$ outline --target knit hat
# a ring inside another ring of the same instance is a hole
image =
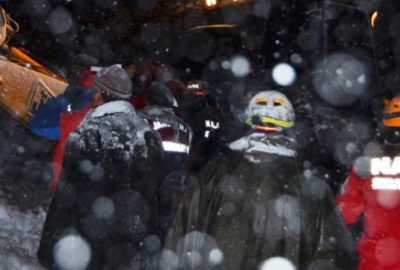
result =
[[[117,98],[122,99],[129,99],[132,94],[132,85],[131,80],[128,75],[124,70],[124,69],[117,65],[111,65],[111,66],[103,68],[96,74],[93,85],[94,89],[95,89],[106,95]]]

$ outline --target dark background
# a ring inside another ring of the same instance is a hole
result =
[[[137,60],[138,56],[152,55],[154,52],[147,42],[160,38],[159,31],[169,31],[168,26],[171,17],[167,18],[169,8],[161,1],[144,1],[114,1],[104,0],[90,1],[34,0],[0,1],[0,2],[9,14],[20,26],[20,30],[11,40],[9,44],[18,47],[24,47],[43,60],[51,63],[62,69],[67,69],[78,54],[87,54],[97,59],[99,65],[105,65],[113,63],[127,64]],[[150,31],[143,31],[143,23],[150,21],[163,21],[168,21],[168,25],[164,25],[166,30],[156,27],[149,26]],[[162,45],[171,45],[173,41],[171,36],[166,35]]]

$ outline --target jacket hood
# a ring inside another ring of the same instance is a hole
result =
[[[94,109],[90,115],[91,118],[99,118],[108,115],[121,113],[126,114],[131,114],[135,115],[135,110],[131,104],[129,102],[121,100],[116,101],[108,102]]]

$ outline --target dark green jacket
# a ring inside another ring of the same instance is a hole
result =
[[[175,223],[168,236],[166,247],[178,253],[182,269],[189,269],[188,265],[196,265],[195,269],[257,269],[268,258],[279,256],[287,258],[299,269],[355,269],[357,262],[356,248],[349,232],[336,206],[333,195],[326,183],[307,171],[303,173],[300,165],[293,154],[293,141],[281,135],[253,134],[230,145],[234,151],[214,159],[205,166],[199,177],[201,187],[193,196],[189,204],[182,203],[177,214]],[[223,254],[224,260],[220,264],[217,256],[210,256],[211,251],[218,255],[218,248]],[[188,254],[201,255],[201,260],[188,259]]]

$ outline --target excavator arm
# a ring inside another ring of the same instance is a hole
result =
[[[19,30],[18,23],[13,20],[0,5],[0,43],[3,53],[0,57],[0,106],[20,122],[25,125],[41,104],[46,103],[48,99],[59,95],[64,92],[68,84],[65,79],[40,63],[29,54],[25,49],[8,46],[9,39]]]

